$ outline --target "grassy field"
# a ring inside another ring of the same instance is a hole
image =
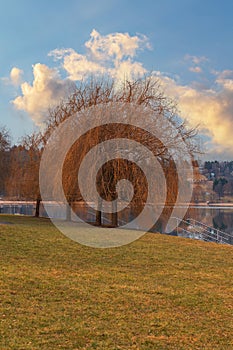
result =
[[[47,219],[39,219],[0,215],[0,222],[13,223],[0,225],[0,248],[1,252],[0,283],[0,350],[14,350],[99,349],[103,350],[130,349],[151,350],[175,349],[228,350],[233,349],[233,247],[231,247],[156,234],[147,234],[137,241],[129,245],[110,249],[98,249],[82,246],[70,240],[57,231]]]

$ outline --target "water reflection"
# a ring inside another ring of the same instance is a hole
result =
[[[187,213],[186,218],[190,217],[207,225],[223,231],[225,232],[233,235],[233,208],[226,209],[224,208],[210,208],[196,207],[194,208],[190,208]]]
[[[233,207],[231,208],[201,207],[196,206],[188,209],[185,219],[191,218],[201,222],[216,229],[221,230],[232,235],[233,235]],[[0,213],[5,214],[31,215],[35,215],[35,203],[30,202],[26,203],[6,203],[2,202],[0,205]],[[73,207],[73,210],[80,216],[82,220],[90,222],[95,222],[95,211],[90,209],[84,204],[79,203],[79,204]],[[119,224],[121,225],[133,219],[134,216],[130,210],[122,211],[123,212],[119,216]],[[65,212],[64,208],[62,208],[55,204],[50,204],[53,208],[53,217],[58,218],[65,219]],[[42,203],[40,211],[42,217],[48,217]],[[103,218],[104,223],[108,223],[110,220],[109,214],[105,214]]]

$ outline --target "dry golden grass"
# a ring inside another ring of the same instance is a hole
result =
[[[85,247],[71,241],[56,230],[48,220],[9,216],[0,216],[0,221],[14,222],[14,225],[0,225],[1,259],[0,305],[1,319],[0,349],[5,350],[96,349],[105,350],[128,349],[153,350],[214,349],[229,350],[233,348],[233,247],[195,241],[156,234],[147,234],[139,240],[129,245],[111,249],[97,249]]]

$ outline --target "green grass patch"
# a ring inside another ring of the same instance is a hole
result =
[[[19,350],[94,349],[105,350],[130,349],[151,350],[214,349],[228,350],[233,348],[233,247],[156,234],[147,234],[138,240],[126,246],[108,249],[98,249],[86,247],[72,241],[63,235],[46,219],[0,215],[0,222],[14,223],[0,226],[0,248],[1,254],[0,265],[0,350]]]

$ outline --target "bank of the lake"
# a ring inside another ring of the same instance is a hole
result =
[[[232,280],[233,270],[233,247],[208,243],[158,234],[147,234],[132,244],[112,249],[96,249],[83,246],[70,240],[57,231],[48,219],[39,219],[22,216],[9,216],[1,215],[0,220],[6,224],[0,226],[0,243],[1,257],[0,261],[1,325],[0,348],[10,350],[17,349],[32,350],[77,349],[124,350],[129,349],[152,350],[157,349],[188,350],[192,349],[219,350],[233,348],[233,284]]]

